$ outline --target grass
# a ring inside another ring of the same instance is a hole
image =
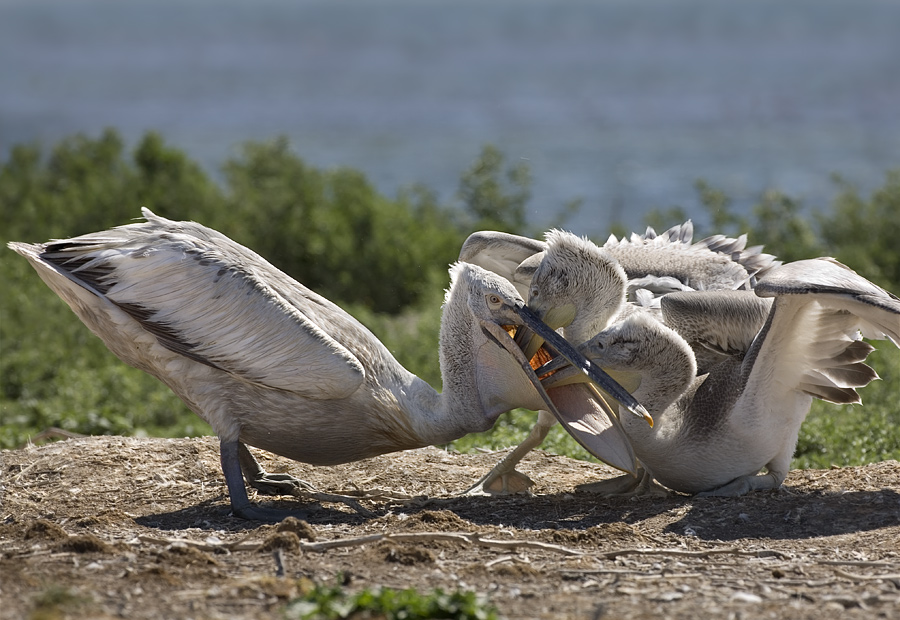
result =
[[[366,589],[357,593],[349,593],[339,586],[328,586],[316,585],[313,589],[301,597],[287,604],[283,616],[289,620],[301,620],[314,619],[318,620],[383,618],[387,620],[417,620],[440,619],[467,620],[494,620],[499,617],[496,609],[474,592],[459,592],[446,593],[439,589],[428,592],[419,592],[414,589],[399,590],[388,588]]]

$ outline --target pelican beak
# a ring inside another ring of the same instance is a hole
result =
[[[548,327],[552,330],[567,326],[575,319],[575,305],[569,305],[558,307],[550,308],[546,312],[527,306],[536,318],[544,327]],[[517,331],[516,336],[516,342],[523,351],[528,359],[532,359],[544,343],[544,339],[532,329],[526,327]]]
[[[542,321],[531,309],[524,305],[518,307],[514,310],[524,326],[531,330],[535,337],[541,338],[548,347],[555,351],[558,355],[557,359],[562,358],[565,362],[560,361],[558,368],[566,364],[577,373],[581,373],[585,379],[607,393],[629,411],[634,414],[647,420],[652,420],[651,416],[643,406],[623,387],[597,365],[578,352],[575,347]],[[527,351],[523,351],[526,359],[530,359]]]
[[[557,356],[535,369],[535,373],[541,378],[542,385],[546,389],[553,389],[576,384],[588,382],[583,373],[562,356]],[[601,371],[608,375],[614,383],[631,393],[638,388],[640,382],[638,376],[627,373],[615,373],[615,379],[605,371]],[[652,427],[654,423],[651,415],[642,406],[638,411],[628,407],[628,410],[642,418]],[[595,384],[601,391],[613,399],[619,400],[617,395],[606,391],[602,385]],[[602,394],[596,394],[602,399]]]
[[[516,331],[518,335],[524,328],[530,331],[565,361],[557,367],[574,385],[554,386],[549,394],[531,365],[530,359],[502,327],[488,322],[482,324],[485,334],[517,360],[544,403],[545,407],[586,450],[607,464],[632,474],[636,473],[636,460],[628,438],[612,408],[600,393],[611,394],[630,411],[644,418],[650,418],[646,411],[629,392],[595,364],[594,365],[560,335],[537,318],[530,309],[522,305],[513,310],[521,324]],[[579,380],[570,379],[569,372],[578,373]]]

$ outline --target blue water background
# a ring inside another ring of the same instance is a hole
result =
[[[650,208],[681,205],[702,221],[693,185],[701,177],[727,190],[744,210],[767,188],[783,189],[813,207],[826,206],[835,191],[829,175],[836,171],[865,191],[883,183],[885,170],[900,166],[900,2],[885,0],[748,0],[742,3],[705,0],[306,0],[0,0],[0,158],[16,143],[36,140],[47,146],[76,131],[96,135],[107,125],[119,129],[130,143],[152,128],[214,172],[246,140],[288,135],[295,150],[314,165],[359,167],[389,196],[410,183],[425,183],[445,201],[452,200],[460,177],[486,142],[496,144],[511,161],[528,160],[535,178],[529,220],[541,226],[569,199],[582,198],[583,207],[567,226],[582,234],[603,235],[612,220],[636,227]]]

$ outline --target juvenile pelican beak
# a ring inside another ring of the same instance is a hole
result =
[[[560,360],[558,368],[567,363],[572,368],[579,372],[589,381],[608,394],[633,414],[648,420],[652,424],[652,418],[645,408],[623,387],[598,366],[578,352],[575,347],[547,325],[529,308],[525,305],[515,308],[515,312],[522,321],[524,326],[530,329],[534,336],[532,340],[539,338],[559,355],[556,359],[564,358],[564,362]],[[536,374],[540,376],[545,372],[544,368],[553,362],[544,365]],[[524,350],[524,355],[528,360],[534,355]]]
[[[574,320],[575,314],[575,309],[574,305],[567,305],[552,308],[543,314],[530,306],[527,306],[534,316],[543,324],[553,330],[568,326]],[[543,338],[530,329],[523,329],[516,333],[516,341],[527,357],[531,359],[545,342]]]
[[[580,383],[585,383],[586,379],[583,373],[562,356],[557,356],[536,369],[535,372],[539,377],[543,377],[542,384],[545,389],[550,389]],[[638,412],[628,407],[628,410],[642,418],[652,427],[654,423],[651,415],[642,407]],[[619,400],[615,394],[607,392],[612,397]],[[604,387],[597,384],[600,389],[606,391]],[[617,385],[621,385],[610,377]],[[631,389],[637,389],[632,384]]]
[[[591,363],[558,334],[538,320],[524,306],[515,313],[526,325],[518,327],[517,332],[534,330],[539,337],[545,340],[548,346],[558,352],[568,366],[559,372],[577,374],[577,385],[567,385],[551,390],[550,395],[533,369],[530,361],[504,328],[497,324],[489,321],[482,322],[483,333],[518,362],[544,403],[542,408],[553,414],[567,432],[589,452],[602,461],[616,468],[634,474],[637,470],[634,452],[613,408],[609,406],[598,392],[614,392],[626,394],[630,409],[639,412],[645,410],[633,397],[597,366]]]

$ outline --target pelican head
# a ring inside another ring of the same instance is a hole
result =
[[[451,267],[451,285],[445,298],[443,323],[447,328],[480,329],[483,339],[477,347],[476,382],[486,376],[513,376],[510,372],[501,368],[512,361],[520,366],[543,400],[543,407],[559,418],[559,413],[542,387],[531,363],[534,354],[525,354],[510,334],[527,332],[565,360],[580,376],[583,381],[591,383],[612,396],[627,409],[640,416],[647,416],[646,410],[635,400],[633,396],[606,373],[579,353],[569,342],[544,323],[527,305],[510,282],[478,266],[461,262]],[[486,411],[508,410],[516,395],[504,393],[504,382],[491,381],[493,389],[482,393],[482,399],[494,399],[496,403],[483,403]],[[467,312],[477,322],[477,326],[455,313],[461,312],[461,304],[454,303],[455,296],[465,294],[467,299]],[[445,358],[455,353],[442,350],[442,365],[449,367],[464,367]],[[463,341],[464,337],[442,332],[441,342]],[[514,385],[505,385],[509,390],[516,390]],[[509,355],[496,355],[501,350]]]
[[[547,247],[531,279],[528,305],[539,319],[549,327],[555,329],[563,327],[567,341],[578,343],[586,341],[609,325],[625,303],[627,279],[625,271],[612,256],[585,238],[560,230],[552,230],[546,234]],[[541,337],[528,334],[517,340],[527,355],[532,355],[541,345]],[[652,420],[646,412],[628,409],[651,424]],[[616,401],[624,402],[621,396],[607,391]]]
[[[565,334],[569,341],[581,343],[606,327],[625,302],[627,278],[624,270],[613,257],[585,238],[560,230],[553,230],[546,234],[547,249],[531,280],[528,305],[551,328],[565,327]]]

